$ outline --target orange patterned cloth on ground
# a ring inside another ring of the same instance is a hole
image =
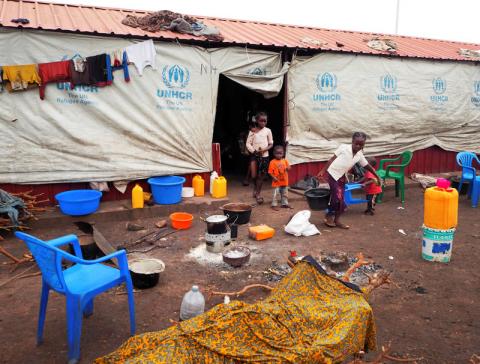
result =
[[[130,338],[116,351],[104,357],[96,359],[95,363],[192,363],[305,363],[339,363],[348,356],[361,350],[373,350],[376,345],[376,333],[372,310],[362,293],[356,291],[337,280],[326,275],[309,262],[301,261],[290,274],[283,279],[266,299],[253,304],[236,301],[226,304],[219,304],[204,314],[159,332],[146,333]]]

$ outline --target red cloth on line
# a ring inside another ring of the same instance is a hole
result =
[[[40,94],[40,98],[43,100],[45,97],[45,88],[47,83],[58,82],[71,82],[71,74],[69,65],[71,61],[58,61],[60,62],[43,63],[38,65],[39,73],[41,80],[41,84],[39,88]]]

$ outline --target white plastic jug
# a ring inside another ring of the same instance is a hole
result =
[[[210,186],[209,191],[210,189],[210,194],[214,193],[213,192],[213,188],[214,180],[219,177],[216,171],[214,171],[211,173],[210,180]]]
[[[189,292],[184,295],[181,305],[180,312],[180,320],[187,320],[194,317],[204,313],[205,304],[205,300],[203,294],[199,290],[198,286],[194,285]]]

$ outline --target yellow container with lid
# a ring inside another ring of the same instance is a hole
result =
[[[144,195],[142,187],[140,185],[136,184],[134,188],[132,190],[132,208],[143,208],[144,206]]]
[[[194,195],[198,197],[203,196],[204,196],[205,192],[205,182],[203,178],[199,175],[195,175],[193,178],[192,182],[192,186],[194,189]]]
[[[457,226],[458,220],[458,190],[451,188],[443,188],[436,186],[434,187],[426,188],[424,198],[424,224],[427,228],[444,230],[454,228]]]
[[[222,176],[221,176],[214,179],[212,193],[212,197],[217,198],[222,198],[227,196],[227,180]]]

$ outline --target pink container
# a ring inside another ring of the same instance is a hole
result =
[[[436,186],[440,188],[446,189],[450,187],[450,181],[446,179],[442,178],[440,178],[436,180]]]

